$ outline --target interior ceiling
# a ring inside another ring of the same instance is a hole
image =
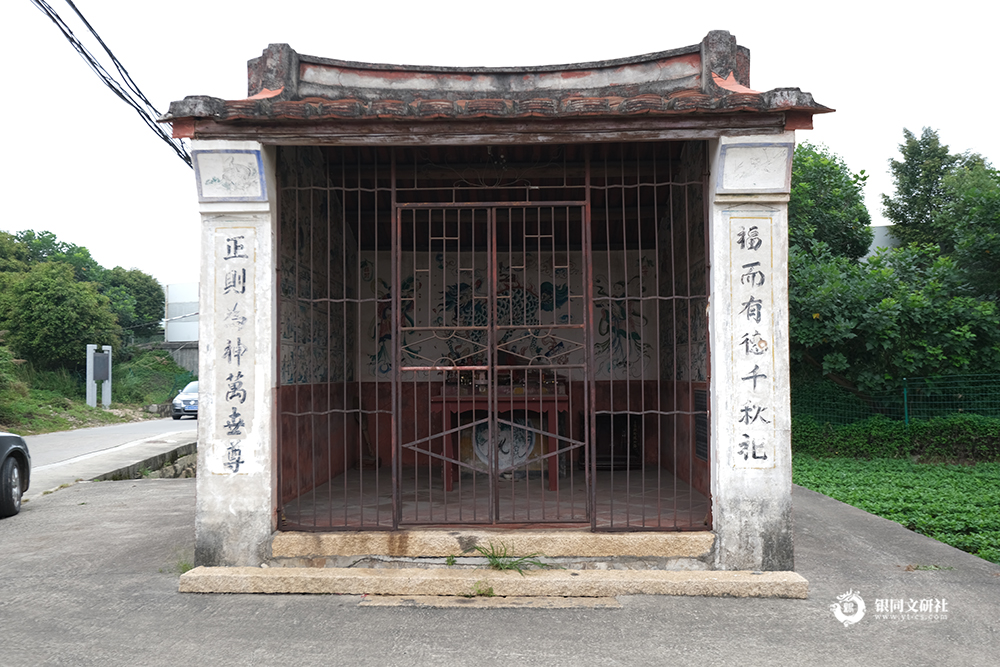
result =
[[[670,198],[684,197],[684,187],[677,179],[684,141],[599,144],[534,144],[491,146],[361,147],[325,147],[330,186],[339,191],[346,220],[365,249],[389,249],[393,208],[392,173],[395,160],[396,198],[397,203],[443,204],[458,203],[523,204],[527,203],[582,202],[586,199],[586,160],[589,153],[592,242],[598,247],[654,247],[656,243],[656,220],[666,214]],[[571,207],[565,215],[567,230],[560,238],[569,248],[582,247],[581,226],[573,221],[581,216],[581,207]]]

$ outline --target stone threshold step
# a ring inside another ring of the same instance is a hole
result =
[[[356,556],[376,554],[395,557],[440,557],[469,555],[475,547],[502,546],[515,555],[538,554],[549,558],[566,557],[612,558],[621,556],[640,557],[708,559],[714,543],[715,535],[708,531],[686,532],[633,532],[597,533],[584,529],[525,529],[424,528],[395,531],[366,531],[318,533],[294,532],[278,532],[272,537],[271,558],[316,558],[338,556]]]
[[[750,597],[808,598],[808,581],[794,572],[613,570],[553,570],[531,571],[523,576],[511,571],[431,569],[412,568],[396,569],[209,567],[197,567],[180,576],[179,591],[183,593],[342,594],[353,595],[436,596],[561,597],[612,597],[632,594]]]

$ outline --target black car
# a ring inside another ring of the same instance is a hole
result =
[[[19,512],[23,493],[29,488],[30,472],[30,457],[27,445],[21,436],[9,433],[0,432],[0,518],[12,516]]]

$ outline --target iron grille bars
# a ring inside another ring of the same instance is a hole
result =
[[[707,410],[707,257],[703,145],[697,141],[583,146],[429,147],[420,149],[280,148],[280,376],[278,396],[282,527],[313,530],[468,524],[527,525],[589,524],[595,530],[704,530],[708,509]]]

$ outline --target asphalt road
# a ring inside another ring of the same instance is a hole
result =
[[[25,437],[31,453],[33,470],[37,470],[88,454],[104,451],[114,447],[170,433],[197,430],[197,421],[192,419],[173,420],[168,418],[59,432]]]
[[[626,596],[620,609],[456,609],[359,606],[359,596],[251,595],[202,595],[177,593],[179,570],[193,561],[195,480],[140,480],[76,484],[28,504],[19,516],[0,521],[0,665],[48,665],[445,665],[632,666],[641,665],[818,665],[995,666],[1000,654],[1000,567],[808,490],[794,488],[796,569],[810,581],[809,600]],[[868,605],[865,616],[848,628],[836,619],[829,606],[848,590],[858,593]],[[897,614],[897,619],[880,618],[879,603],[898,600],[904,610],[925,600],[944,602],[945,615]]]
[[[197,421],[189,419],[159,419],[83,429],[25,437],[32,459],[30,487],[25,497],[31,501],[45,492],[80,479],[87,480],[170,450],[184,443],[196,440]]]

